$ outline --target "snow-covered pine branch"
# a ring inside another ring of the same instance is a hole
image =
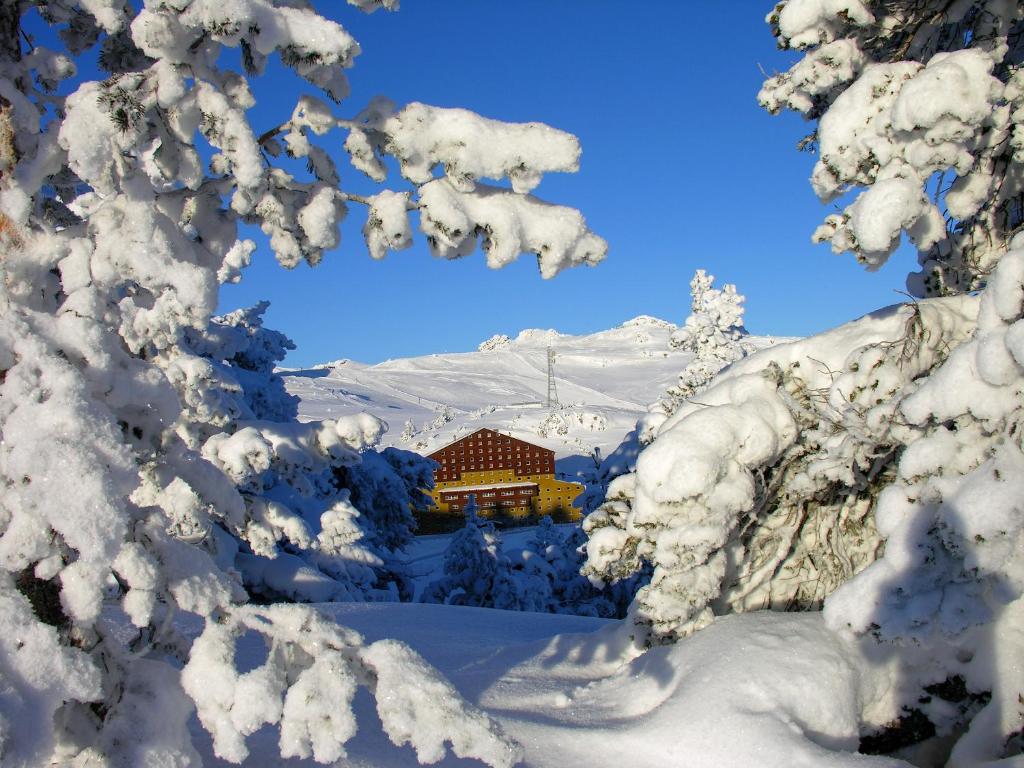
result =
[[[773,113],[790,108],[817,122],[814,132],[804,141],[818,152],[811,185],[822,201],[832,201],[857,188],[863,189],[839,214],[830,214],[814,234],[815,241],[830,242],[835,252],[850,251],[870,269],[883,265],[905,232],[919,250],[920,271],[909,278],[908,287],[915,296],[945,295],[980,288],[1024,220],[1019,178],[1024,157],[1024,136],[1018,115],[1024,106],[1024,85],[1022,28],[1024,13],[1018,4],[992,1],[889,3],[860,0],[830,3],[813,0],[784,0],[767,17],[781,48],[800,50],[804,55],[786,72],[767,79],[759,96],[760,103]]]
[[[369,198],[366,238],[373,256],[409,241],[408,209],[417,207],[433,243],[442,231],[462,253],[482,238],[496,267],[527,251],[538,254],[543,275],[604,257],[605,243],[587,229],[580,214],[527,196],[547,171],[575,171],[580,151],[573,136],[538,124],[508,125],[456,110],[372,105],[352,120],[334,114],[360,46],[339,22],[319,16],[311,4],[261,0],[124,3],[53,0],[8,4],[0,30],[0,473],[0,649],[6,685],[0,693],[0,754],[5,767],[76,762],[197,764],[187,724],[195,705],[225,759],[241,759],[247,735],[265,723],[281,728],[282,752],[334,761],[354,726],[344,703],[358,684],[376,694],[384,727],[395,743],[411,742],[423,759],[439,760],[448,741],[457,753],[511,766],[516,754],[490,720],[461,701],[435,673],[399,645],[372,645],[325,621],[308,605],[251,607],[243,585],[270,598],[317,599],[309,594],[290,594],[297,573],[317,575],[320,599],[375,590],[388,566],[379,553],[402,546],[409,533],[408,504],[426,469],[401,452],[367,453],[384,426],[370,417],[300,424],[272,369],[289,344],[261,326],[261,306],[211,322],[220,284],[237,281],[257,246],[238,237],[241,223],[259,225],[282,265],[314,264],[339,243],[339,223],[356,197],[340,187],[335,160],[312,139],[329,131],[345,131],[354,160],[371,170],[383,154],[396,156],[411,183]],[[264,74],[274,54],[311,86],[279,129],[252,128],[250,78]],[[265,664],[241,676],[235,666],[235,642],[242,631],[262,634],[270,650]],[[76,57],[97,54],[106,80],[76,79]],[[206,628],[195,642],[178,632],[181,612],[202,616]],[[432,713],[405,694],[411,684],[450,704]],[[397,9],[398,0],[349,0],[359,10]],[[308,161],[309,175],[295,176],[281,154]],[[513,190],[477,188],[477,177],[510,182]],[[33,43],[21,27],[30,14],[40,33]],[[228,48],[238,50],[243,71],[231,70]],[[455,216],[463,216],[465,232],[453,232]]]

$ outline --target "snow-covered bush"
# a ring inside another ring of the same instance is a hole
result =
[[[607,429],[607,420],[602,414],[580,408],[581,404],[575,404],[568,406],[563,406],[557,410],[552,410],[549,414],[539,421],[535,429],[536,434],[541,437],[567,436],[571,429],[586,429],[593,432],[600,432]]]
[[[580,549],[586,540],[578,526],[567,536],[562,534],[548,515],[542,518],[533,535],[522,548],[505,548],[493,522],[479,516],[475,496],[466,507],[466,523],[452,538],[444,554],[444,576],[428,584],[421,593],[420,602],[489,607],[510,610],[619,618],[623,616],[637,586],[634,579],[603,588],[594,586],[580,571],[584,558]]]
[[[243,759],[246,737],[267,723],[280,729],[282,754],[336,761],[354,727],[347,702],[358,684],[375,693],[385,730],[396,743],[411,742],[422,759],[439,760],[448,740],[457,753],[511,766],[516,754],[486,716],[453,699],[440,718],[406,693],[414,687],[448,700],[453,691],[407,649],[386,642],[370,645],[300,605],[249,606],[242,584],[291,598],[324,599],[376,586],[374,547],[400,546],[408,519],[393,504],[416,471],[399,456],[360,457],[379,435],[383,424],[369,417],[301,424],[289,420],[291,406],[266,370],[286,346],[284,338],[260,328],[258,307],[211,323],[220,283],[237,280],[257,246],[239,238],[239,224],[259,225],[281,265],[315,264],[338,243],[338,223],[352,204],[367,206],[366,240],[374,257],[408,244],[408,211],[415,208],[434,253],[453,258],[482,245],[492,267],[535,252],[543,275],[601,260],[606,247],[576,212],[529,196],[544,172],[576,170],[579,150],[574,137],[540,124],[500,124],[460,110],[376,102],[349,120],[312,94],[302,95],[286,121],[254,130],[247,111],[255,105],[247,80],[266,71],[272,56],[334,102],[347,96],[346,77],[360,47],[339,23],[317,15],[309,3],[193,0],[135,3],[55,1],[9,5],[0,34],[0,538],[0,653],[5,683],[0,692],[0,752],[4,766],[80,763],[197,765],[187,725],[194,707],[226,760]],[[355,166],[383,182],[385,153],[396,158],[411,188],[364,197],[341,190],[334,159],[312,139],[334,129],[348,131],[345,146]],[[242,674],[234,667],[237,640],[252,632],[265,638],[269,651],[265,664]],[[74,56],[96,54],[107,79],[77,79]],[[200,616],[204,628],[195,640],[178,634],[177,613]],[[397,0],[349,0],[358,9],[396,8]],[[511,191],[477,184],[480,177],[511,180]],[[288,594],[308,574],[312,593]],[[368,516],[395,531],[362,526]]]
[[[435,417],[432,421],[428,422],[423,425],[423,431],[437,430],[443,427],[447,424],[455,420],[455,414],[450,405],[442,405],[437,408]]]
[[[1022,420],[1024,399],[1024,235],[1013,239],[1022,222],[1017,118],[1024,10],[1019,4],[985,1],[907,3],[781,1],[769,18],[781,45],[806,52],[789,71],[766,82],[760,101],[771,110],[791,107],[818,121],[811,139],[820,154],[811,183],[825,200],[859,185],[867,189],[815,234],[873,267],[885,260],[905,230],[919,248],[922,271],[908,281],[914,294],[940,297],[889,308],[810,339],[770,348],[734,363],[699,395],[656,426],[633,471],[611,481],[605,503],[587,519],[589,575],[611,581],[653,564],[653,579],[631,606],[630,630],[639,645],[673,641],[705,626],[718,614],[768,607],[782,610],[823,608],[830,629],[848,636],[873,665],[895,670],[889,683],[862,690],[860,720],[869,731],[917,708],[946,740],[951,765],[971,765],[1016,753],[1024,706],[1024,681],[1019,664],[1024,628],[1024,548]],[[944,685],[965,689],[958,705],[932,693]],[[935,173],[956,175],[952,185],[932,178]]]
[[[568,434],[569,430],[569,422],[561,413],[553,410],[538,423],[535,429],[536,434],[541,437],[564,436]]]

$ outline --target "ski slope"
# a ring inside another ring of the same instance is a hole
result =
[[[553,449],[563,472],[570,470],[572,456],[587,460],[596,449],[605,455],[616,447],[651,403],[659,398],[692,359],[692,353],[670,349],[669,338],[676,325],[654,317],[640,316],[609,330],[577,336],[541,329],[524,330],[515,338],[495,337],[473,352],[436,354],[388,361],[372,366],[349,360],[340,360],[304,370],[282,370],[289,391],[300,398],[300,419],[308,420],[331,418],[365,411],[384,420],[390,427],[382,443],[426,454],[484,426]],[[554,374],[559,406],[547,408],[547,348],[555,351]],[[751,341],[758,348],[775,344],[777,338],[752,336]]]

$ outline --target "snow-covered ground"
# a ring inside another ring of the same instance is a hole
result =
[[[820,614],[764,613],[728,616],[682,644],[656,649],[628,662],[619,623],[591,618],[438,605],[337,603],[320,607],[328,615],[363,634],[368,642],[391,637],[405,641],[448,677],[466,698],[482,706],[523,749],[523,768],[560,768],[702,766],[720,768],[908,765],[897,760],[856,755],[859,690],[885,672],[858,664],[858,655],[825,627]],[[360,730],[337,765],[352,768],[408,768],[419,765],[410,747],[393,747],[381,730],[368,694],[355,698]],[[247,768],[315,765],[312,761],[280,760],[275,729],[265,728],[251,737]],[[437,765],[450,768],[480,764],[449,755]],[[207,765],[229,765],[213,758],[205,747]],[[194,723],[199,741],[206,738]],[[241,653],[257,653],[255,646]]]
[[[695,766],[701,768],[931,765],[929,742],[901,753],[902,759],[857,754],[866,703],[884,710],[906,673],[897,657],[829,629],[820,613],[757,613],[728,615],[683,641],[637,655],[630,642],[628,622],[571,616],[416,603],[334,603],[321,606],[326,615],[363,634],[368,643],[391,637],[406,642],[445,675],[466,699],[484,709],[521,748],[523,768],[571,768]],[[435,355],[368,366],[347,361],[287,374],[288,389],[301,398],[300,412],[306,419],[331,418],[367,410],[392,424],[384,443],[425,453],[484,425],[555,449],[563,471],[597,447],[607,454],[688,363],[691,355],[669,349],[668,338],[675,326],[652,318],[640,318],[608,331],[577,337],[532,330],[471,353]],[[411,747],[393,747],[384,734],[371,697],[363,691],[355,700],[360,729],[339,765],[355,768],[407,768],[418,764]],[[418,537],[405,553],[418,590],[439,576],[449,535]],[[545,407],[547,347],[555,348],[558,391],[569,427],[564,435],[537,433],[550,411]],[[275,730],[267,728],[253,735],[247,767],[313,765],[307,761],[279,761]],[[524,547],[534,528],[501,532],[505,552]],[[478,764],[449,754],[437,764],[449,768]],[[764,349],[780,340],[756,337],[753,345]],[[402,425],[410,419],[417,429],[402,439]],[[1013,758],[988,765],[1021,767]]]
[[[651,403],[664,393],[694,356],[690,353],[671,349],[668,340],[676,325],[650,316],[640,316],[609,330],[577,336],[536,329],[523,330],[515,339],[500,336],[483,343],[475,352],[437,354],[389,361],[371,366],[344,359],[306,370],[283,370],[288,391],[300,398],[300,419],[308,420],[331,418],[366,411],[384,420],[390,427],[382,443],[426,454],[482,427],[491,428],[554,450],[561,472],[574,474],[573,461],[586,460],[595,448],[606,455],[615,448]],[[559,409],[547,409],[547,348],[556,352],[554,367]],[[751,345],[758,349],[778,342],[771,337],[749,337]],[[403,436],[405,424],[411,420],[414,429]]]

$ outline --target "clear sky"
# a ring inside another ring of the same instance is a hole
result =
[[[545,122],[578,135],[584,149],[578,174],[549,174],[534,193],[543,199],[581,209],[591,228],[611,244],[607,260],[595,268],[577,268],[545,282],[529,254],[505,270],[489,271],[481,253],[454,262],[432,258],[421,236],[415,247],[377,262],[368,257],[360,231],[366,211],[354,203],[342,230],[342,244],[316,267],[279,268],[263,240],[240,284],[223,289],[222,311],[269,299],[266,324],[289,335],[299,346],[284,363],[296,367],[339,358],[372,362],[434,352],[472,350],[490,335],[537,327],[578,334],[606,329],[643,313],[682,323],[689,311],[689,279],[701,267],[746,295],[746,326],[757,334],[804,335],[820,331],[897,300],[914,257],[904,249],[881,273],[867,273],[851,258],[810,242],[812,230],[831,209],[817,201],[807,181],[815,158],[794,148],[811,127],[792,114],[772,118],[755,103],[763,73],[786,69],[793,55],[779,52],[763,19],[772,2],[615,2],[599,0],[403,0],[401,12],[364,15],[338,2],[335,14],[364,48],[349,74],[353,92],[336,110],[352,117],[374,96],[470,109],[497,120]],[[258,132],[287,118],[304,84],[273,67],[255,90],[254,127]],[[322,144],[336,154],[346,190],[369,191],[374,187],[347,163],[339,130]],[[391,188],[410,188],[396,173]]]

